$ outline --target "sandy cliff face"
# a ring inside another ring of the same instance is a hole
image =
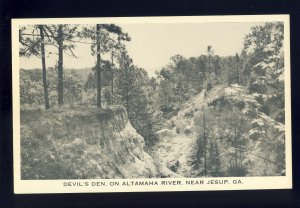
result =
[[[104,110],[100,110],[95,108],[83,109],[52,109],[48,111],[26,110],[21,110],[21,143],[22,179],[48,179],[71,178],[144,178],[155,177],[158,173],[153,160],[144,150],[144,140],[135,130],[131,125],[128,119],[126,111],[123,107],[119,106]]]
[[[212,168],[218,168],[220,176],[229,176],[233,174],[228,167],[233,165],[235,158],[237,158],[238,166],[245,170],[244,174],[248,176],[281,175],[285,175],[285,146],[285,138],[284,125],[275,121],[260,111],[260,105],[256,100],[255,95],[248,94],[241,86],[235,85],[228,86],[217,86],[209,91],[204,90],[200,93],[186,102],[181,108],[177,115],[170,119],[166,129],[162,129],[158,133],[160,140],[154,149],[152,154],[157,158],[160,165],[168,168],[168,170],[184,177],[199,177],[203,176],[203,163],[199,157],[203,152],[199,139],[203,136],[203,117],[205,114],[206,128],[207,149],[208,165],[211,161],[209,158],[210,148],[218,147],[217,153],[212,151],[213,156],[218,159],[219,164]],[[234,143],[235,137],[238,142]],[[209,173],[208,176],[214,176]]]

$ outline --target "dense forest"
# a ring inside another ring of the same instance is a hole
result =
[[[174,54],[163,68],[156,72],[154,77],[150,77],[145,69],[135,65],[126,48],[126,44],[134,40],[119,26],[112,24],[82,25],[27,25],[19,29],[20,56],[25,57],[36,56],[40,58],[41,68],[35,69],[24,69],[20,65],[20,89],[21,117],[30,111],[38,109],[42,112],[77,110],[95,107],[103,111],[122,105],[126,110],[130,123],[137,133],[143,137],[145,144],[143,148],[154,160],[160,174],[148,177],[173,176],[165,173],[163,165],[171,172],[185,177],[230,176],[285,175],[284,125],[285,121],[284,100],[284,25],[279,22],[268,22],[263,25],[253,27],[245,37],[242,51],[225,57],[215,54],[213,45],[207,46],[206,53],[195,57],[185,57],[179,54]],[[72,69],[64,68],[64,55],[77,57],[74,50],[78,44],[89,44],[91,56],[97,57],[94,68]],[[25,141],[22,153],[23,174],[25,178],[45,177],[52,178],[56,176],[33,176],[30,170],[32,158],[38,157],[38,152],[30,149],[29,140]],[[50,46],[56,49],[57,63],[55,67],[46,67]],[[21,122],[25,130],[37,126],[27,126]],[[181,160],[178,156],[181,150],[185,158]],[[23,133],[29,138],[34,136]],[[188,157],[187,153],[194,153]],[[170,155],[173,150],[175,155]]]

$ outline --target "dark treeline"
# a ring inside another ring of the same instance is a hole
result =
[[[283,89],[283,82],[279,83],[278,79],[282,74],[284,65],[283,56],[283,25],[280,23],[268,23],[264,26],[253,27],[251,32],[245,37],[243,50],[240,54],[236,53],[235,55],[227,57],[221,57],[214,53],[212,45],[207,47],[207,54],[200,55],[199,57],[194,57],[186,58],[179,54],[171,57],[171,63],[162,69],[157,74],[157,79],[152,81],[156,83],[158,89],[159,107],[169,118],[180,109],[181,104],[204,89],[208,90],[217,85],[225,85],[236,84],[244,87],[251,94],[257,93],[258,99],[262,107],[263,112],[280,122],[284,123],[284,117],[283,106],[284,102]]]

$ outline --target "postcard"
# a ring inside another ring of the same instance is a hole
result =
[[[14,190],[16,194],[39,193],[142,192],[230,190],[292,189],[290,50],[289,15],[240,15],[236,16],[195,16],[149,17],[79,18],[12,19],[13,131],[14,157]]]

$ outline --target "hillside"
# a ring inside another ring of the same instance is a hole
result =
[[[166,128],[158,132],[160,140],[154,149],[153,154],[158,158],[160,163],[167,166],[172,171],[186,177],[195,177],[204,176],[203,151],[203,131],[204,125],[206,125],[205,129],[207,150],[207,176],[226,176],[235,175],[240,176],[245,175],[249,176],[280,175],[284,174],[284,146],[285,142],[284,125],[275,121],[260,111],[260,105],[253,95],[249,95],[241,86],[235,85],[228,86],[217,86],[210,90],[204,90],[199,94],[191,99],[182,106],[177,116],[173,117],[168,123]],[[202,121],[205,115],[205,124]]]
[[[43,111],[36,109],[22,109],[21,114],[21,127],[22,147],[21,151],[22,159],[22,179],[65,179],[88,178],[142,178],[155,177],[159,174],[153,160],[144,150],[144,140],[131,125],[127,117],[126,111],[123,107],[115,106],[105,110],[100,110],[96,108],[68,109],[61,109],[55,108],[48,111]]]

